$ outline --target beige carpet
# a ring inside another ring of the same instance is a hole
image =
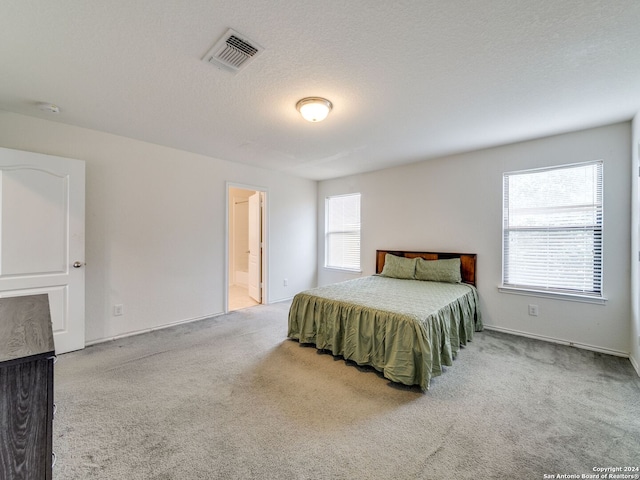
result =
[[[285,339],[288,304],[263,305],[211,319],[99,345],[61,356],[55,370],[55,391],[58,410],[54,423],[54,449],[58,458],[54,480],[121,479],[542,479],[544,474],[590,474],[595,467],[640,466],[640,381],[628,360],[492,332],[480,332],[445,373],[433,380],[428,393],[390,383],[376,373]]]

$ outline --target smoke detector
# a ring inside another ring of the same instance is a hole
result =
[[[58,114],[60,112],[60,108],[57,105],[49,103],[42,102],[37,104],[38,108],[43,111],[50,113]]]
[[[263,51],[263,48],[254,41],[232,29],[228,29],[225,33],[207,53],[203,58],[203,60],[219,68],[234,72],[234,73],[245,67],[258,55]]]

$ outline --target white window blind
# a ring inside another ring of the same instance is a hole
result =
[[[353,270],[360,270],[360,193],[330,197],[326,198],[326,232],[325,267]]]
[[[602,291],[603,178],[603,165],[601,161],[543,169],[508,173],[504,174],[503,247],[503,285],[509,287],[601,297]]]

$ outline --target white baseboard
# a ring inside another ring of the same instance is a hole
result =
[[[279,303],[288,302],[293,300],[294,296],[289,297],[276,299],[273,299],[268,302],[268,304],[272,304]]]
[[[238,271],[236,271],[234,276],[235,280],[235,284],[240,286],[247,287],[248,285],[248,272]]]
[[[551,337],[523,332],[502,327],[498,327],[484,324],[484,328],[488,330],[492,330],[509,334],[521,336],[545,341],[553,343],[565,345],[592,351],[626,358],[630,358],[630,353],[586,344],[559,339]]]
[[[638,362],[634,357],[630,355],[629,358],[632,364],[638,375],[639,377],[640,375],[640,366]]]
[[[209,315],[176,321],[160,326],[146,329],[138,330],[119,335],[113,336],[91,341],[85,343],[85,347],[115,340],[128,337],[142,334],[164,329],[182,324],[189,323],[197,321],[215,317],[222,315],[224,313],[217,313]]]

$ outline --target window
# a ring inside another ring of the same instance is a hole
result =
[[[325,267],[334,268],[360,271],[360,193],[347,195],[327,197],[325,205],[326,217],[326,224]]]
[[[503,178],[503,287],[549,293],[602,298],[603,171],[603,162],[601,161],[534,170],[506,173]]]

